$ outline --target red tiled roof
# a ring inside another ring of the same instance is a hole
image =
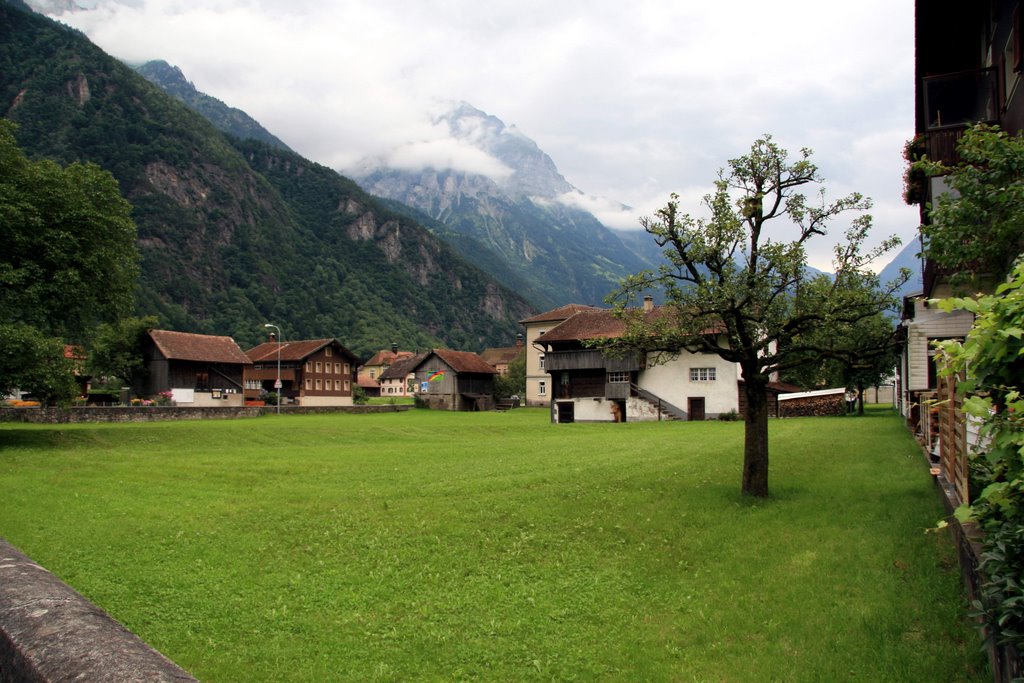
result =
[[[591,339],[609,339],[621,337],[626,332],[626,321],[616,316],[612,309],[592,309],[579,312],[546,332],[536,340],[542,343],[549,342],[577,341]],[[673,308],[656,307],[644,314],[648,322],[662,319],[673,314]],[[706,329],[701,334],[713,334],[723,332],[717,329]]]
[[[436,355],[456,372],[463,373],[492,374],[497,374],[496,369],[485,361],[477,354],[473,352],[457,351],[446,349],[435,349],[431,352]]]
[[[603,310],[592,306],[580,304],[568,304],[558,308],[532,316],[518,322],[523,325],[533,323],[557,321],[562,321],[567,319],[579,312],[589,310]]]
[[[150,330],[149,335],[166,359],[248,365],[252,363],[231,337],[206,335],[162,330]]]
[[[358,362],[358,358],[333,338],[286,341],[280,343],[281,361],[300,362],[332,343],[353,361]],[[278,342],[266,342],[244,352],[252,362],[269,362],[277,360]]]
[[[480,355],[483,360],[493,366],[495,366],[499,363],[509,363],[515,360],[520,354],[522,347],[501,347],[485,349]]]
[[[380,387],[379,383],[375,380],[371,378],[367,375],[359,375],[357,378],[357,385],[365,389],[379,389]]]
[[[410,351],[402,351],[394,352],[390,350],[381,350],[368,360],[364,365],[369,366],[373,366],[390,365],[398,361],[413,357],[414,353]]]

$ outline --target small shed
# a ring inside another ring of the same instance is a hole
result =
[[[416,396],[430,408],[455,411],[482,411],[495,409],[494,382],[497,371],[476,353],[443,349],[433,349],[413,369]]]

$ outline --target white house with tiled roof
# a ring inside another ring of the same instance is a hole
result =
[[[587,346],[586,341],[619,338],[625,331],[625,322],[608,309],[591,308],[577,312],[536,338],[533,345],[545,355],[545,370],[550,378],[547,404],[552,408],[552,420],[556,422],[639,421],[666,419],[704,420],[714,418],[724,413],[740,412],[739,390],[740,370],[738,364],[726,361],[715,353],[695,353],[680,349],[665,362],[655,362],[653,358],[637,353],[620,356],[607,355],[598,349]],[[650,316],[666,315],[665,310],[655,308],[648,300],[643,315]],[[716,330],[707,330],[708,335],[721,334]]]

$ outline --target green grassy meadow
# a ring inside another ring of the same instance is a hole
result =
[[[948,535],[929,532],[943,512],[916,445],[893,412],[876,412],[863,417],[793,419],[771,422],[771,500],[754,502],[739,495],[743,424],[712,422],[551,425],[546,410],[522,409],[505,413],[457,414],[418,410],[378,415],[268,416],[250,420],[54,426],[0,424],[0,534],[203,681],[611,680],[616,681],[988,681],[979,641],[965,616],[959,573]]]

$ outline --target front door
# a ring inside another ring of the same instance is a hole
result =
[[[692,421],[701,421],[705,420],[705,397],[700,397],[698,398],[688,398],[688,419]]]

